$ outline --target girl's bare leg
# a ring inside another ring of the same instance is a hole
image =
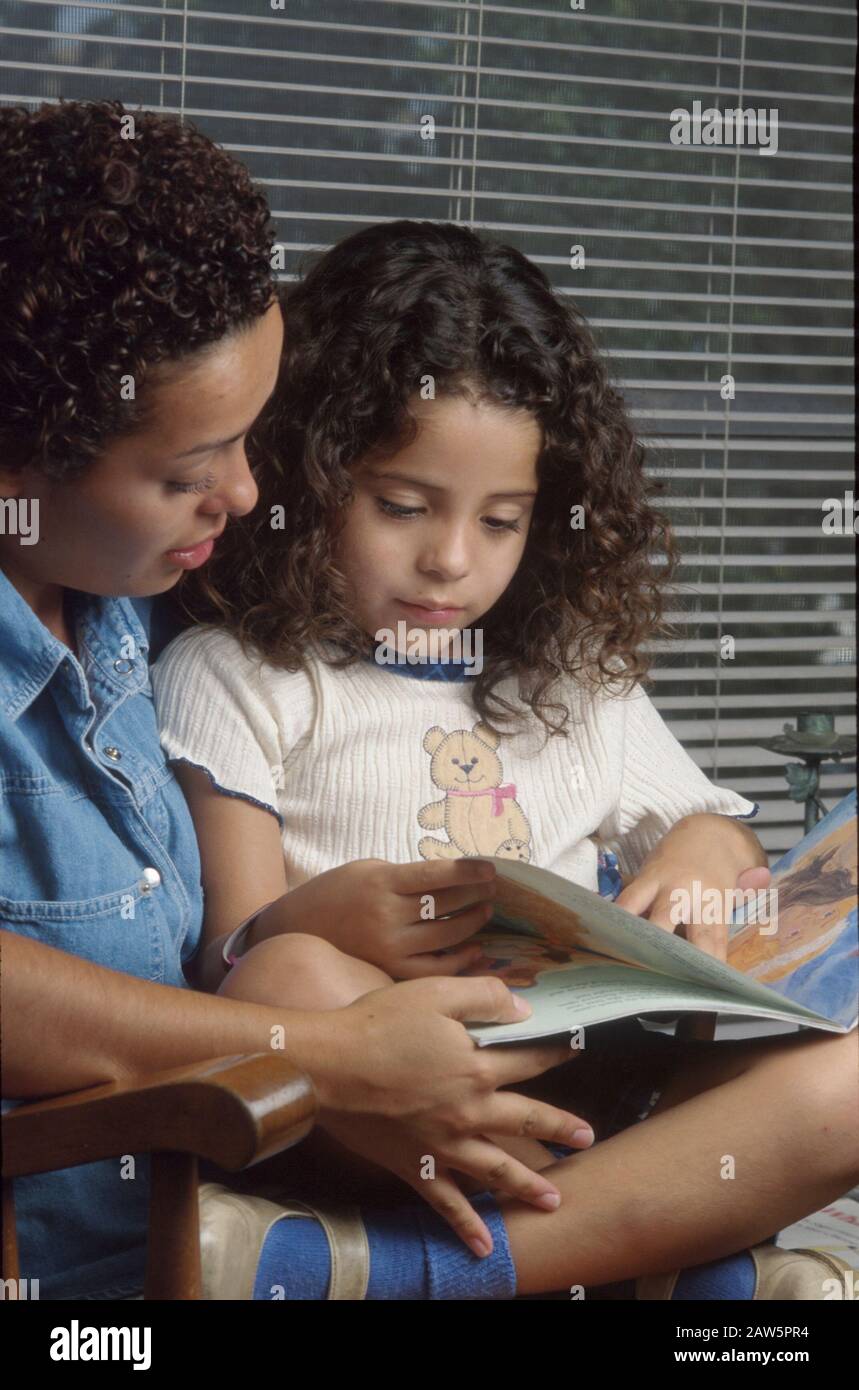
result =
[[[375,966],[347,955],[323,939],[300,933],[270,937],[256,946],[238,960],[217,991],[221,995],[252,1002],[306,1010],[326,1010],[344,1007],[368,992],[392,983],[391,977]]]
[[[743,1250],[835,1199],[859,1181],[859,1054],[856,1035],[793,1036],[754,1043],[724,1044],[725,1053],[710,1054],[676,1074],[650,1118],[547,1169],[564,1198],[558,1212],[541,1214],[503,1193],[499,1195],[517,1275],[518,1292],[525,1294],[553,1291],[575,1285],[590,1286],[698,1265]]]
[[[541,1293],[581,1284],[583,1288],[704,1263],[745,1249],[835,1199],[859,1181],[859,1056],[856,1035],[818,1035],[724,1044],[678,1069],[648,1120],[557,1163],[537,1141],[499,1136],[495,1142],[536,1169],[548,1170],[564,1198],[558,1211],[544,1214],[502,1193],[496,1194],[505,1218],[520,1294]],[[391,982],[385,973],[344,955],[317,938],[294,938],[285,979],[283,949],[256,947],[230,974],[219,992],[306,1008],[342,1007],[369,990]],[[367,1182],[367,1198],[385,1200],[392,1180],[322,1133],[315,1132],[319,1153],[334,1182],[349,1176]],[[361,1186],[349,1193],[350,1200],[363,1200]],[[463,1190],[474,1191],[477,1184],[463,1178]]]

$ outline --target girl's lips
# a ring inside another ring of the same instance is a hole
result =
[[[398,599],[402,607],[414,615],[426,621],[449,621],[453,619],[464,610],[458,607],[452,607],[440,609],[430,609]]]
[[[199,567],[209,559],[214,546],[214,538],[211,537],[191,548],[181,550],[177,549],[166,552],[166,558],[174,567],[191,570]]]

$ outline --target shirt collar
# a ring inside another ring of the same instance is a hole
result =
[[[11,720],[16,720],[41,693],[66,658],[76,662],[74,655],[39,619],[4,573],[0,569],[0,706]],[[78,639],[84,664],[94,663],[111,682],[127,691],[145,684],[146,657],[149,647],[148,637],[130,600],[100,597],[76,592],[74,608]],[[119,677],[112,667],[130,636],[139,657],[136,681],[131,685],[127,678]]]
[[[449,659],[435,663],[420,662],[412,663],[406,661],[394,663],[385,662],[381,663],[375,661],[375,655],[370,653],[366,659],[376,665],[378,669],[409,678],[428,681],[459,682],[474,678],[469,673],[472,669],[472,664],[463,660]]]

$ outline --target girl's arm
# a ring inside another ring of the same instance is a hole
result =
[[[244,937],[242,952],[273,935],[300,931],[321,937],[345,953],[374,964],[395,979],[415,979],[431,975],[453,975],[475,964],[481,953],[478,945],[462,945],[491,919],[495,868],[472,858],[413,864],[390,864],[380,860],[355,861],[328,871],[288,891],[279,823],[272,814],[242,797],[218,791],[203,770],[179,763],[176,770],[194,820],[201,855],[205,908],[202,943],[187,974],[194,987],[214,993],[225,977],[222,949],[225,937],[243,921],[265,907]],[[430,894],[433,914],[423,921],[422,906]],[[431,954],[442,949],[449,953],[441,957]]]
[[[490,919],[488,882],[495,875],[472,859],[403,865],[372,859],[356,860],[320,874],[288,891],[275,780],[287,753],[312,725],[314,699],[301,672],[277,687],[231,636],[220,631],[190,630],[176,639],[153,667],[152,680],[162,742],[190,806],[200,848],[206,907],[202,944],[187,972],[190,983],[207,991],[216,991],[226,974],[221,955],[225,937],[243,921],[271,904],[244,936],[242,951],[277,933],[302,932],[320,936],[345,953],[370,962],[394,979],[412,979],[431,974],[455,974],[476,960],[476,948],[464,948],[439,959],[429,953],[459,947]],[[428,893],[433,901],[426,911],[422,900]]]
[[[236,926],[268,903],[272,905],[245,938],[244,951],[274,931],[263,932],[266,918],[271,929],[273,919],[281,915],[281,900],[288,890],[280,828],[276,816],[240,797],[225,795],[214,788],[206,772],[181,763],[174,768],[192,814],[200,850],[205,907],[204,921],[200,947],[186,973],[194,987],[213,994],[226,976],[221,950],[225,938]]]

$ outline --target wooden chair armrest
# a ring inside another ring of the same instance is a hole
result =
[[[188,1153],[206,1158],[230,1172],[245,1168],[295,1144],[310,1131],[317,1107],[312,1082],[286,1058],[268,1053],[221,1058],[142,1075],[124,1083],[115,1082],[21,1105],[2,1116],[3,1175],[10,1178],[81,1165],[126,1153],[164,1151]]]
[[[246,1168],[298,1143],[310,1131],[318,1105],[311,1080],[286,1058],[266,1053],[213,1059],[24,1104],[2,1115],[3,1182],[2,1277],[20,1283],[13,1182],[15,1178],[80,1165],[128,1153],[151,1153],[151,1186],[145,1286],[146,1299],[200,1299],[202,1290],[197,1189],[199,1156],[231,1172]]]

